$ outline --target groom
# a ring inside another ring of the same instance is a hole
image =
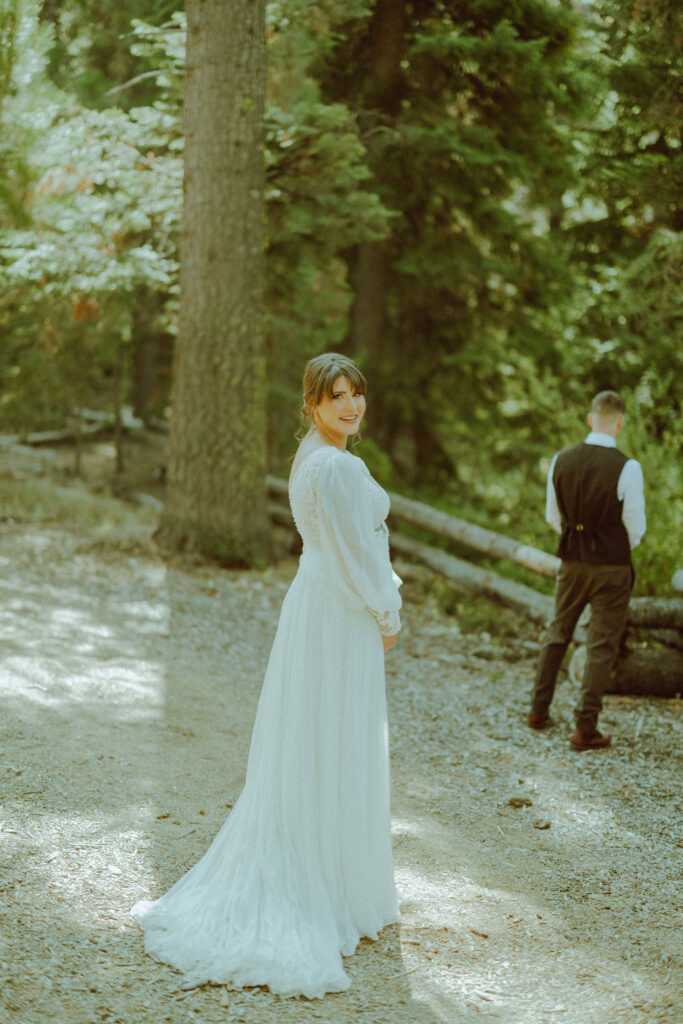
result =
[[[625,403],[619,394],[604,390],[594,397],[588,419],[591,430],[584,442],[556,453],[550,466],[547,483],[546,520],[561,536],[557,554],[563,560],[557,578],[554,618],[539,659],[528,724],[535,729],[544,729],[549,723],[548,711],[553,697],[558,671],[584,606],[591,604],[591,619],[588,627],[586,663],[579,702],[575,712],[576,729],[569,743],[576,750],[608,748],[612,738],[597,731],[597,721],[625,625],[634,575],[630,550],[641,541],[646,525],[641,465],[616,449],[616,439],[624,423]]]

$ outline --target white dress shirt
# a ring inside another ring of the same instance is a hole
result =
[[[617,484],[617,498],[623,502],[622,519],[628,535],[630,545],[632,549],[638,545],[646,529],[643,473],[639,462],[630,458],[624,465]],[[553,475],[558,453],[552,459],[548,474],[546,493],[546,520],[558,533],[562,533],[562,522],[553,480]],[[593,431],[585,438],[585,443],[607,447],[616,447],[616,438],[608,434]]]

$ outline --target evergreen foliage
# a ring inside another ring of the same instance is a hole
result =
[[[278,0],[268,5],[269,97],[266,118],[267,217],[266,324],[270,385],[271,465],[282,471],[290,454],[303,362],[321,350],[339,347],[354,354],[369,372],[371,402],[364,454],[384,481],[535,544],[553,544],[542,523],[544,473],[553,450],[582,437],[590,394],[603,387],[618,387],[629,405],[623,449],[644,462],[651,524],[638,560],[640,587],[659,589],[677,565],[669,540],[679,528],[681,359],[680,322],[681,212],[680,62],[681,14],[675,0],[604,0],[581,6],[538,0],[452,2],[437,0]],[[59,425],[74,405],[132,402],[140,414],[161,413],[166,406],[178,302],[178,234],[182,197],[181,105],[186,21],[177,1],[4,0],[0,6],[0,429],[19,430]]]
[[[667,1],[621,3],[610,0],[598,6],[594,26],[600,52],[596,55],[606,83],[590,149],[585,152],[583,184],[574,202],[584,216],[573,218],[574,262],[586,279],[586,304],[576,332],[587,341],[582,375],[574,375],[577,384],[591,387],[599,377],[610,377],[614,386],[636,391],[644,402],[657,406],[652,425],[654,437],[661,441],[665,432],[676,429],[680,412],[680,381],[683,371],[680,300],[682,229],[680,198],[683,187],[683,155],[681,151],[681,92],[683,85],[679,51],[683,17],[679,4]]]
[[[50,76],[59,87],[69,90],[83,105],[99,108],[110,106],[113,94],[118,104],[127,109],[154,101],[156,94],[154,87],[158,67],[156,50],[146,52],[131,46],[131,27],[141,19],[152,28],[163,30],[164,25],[183,9],[184,4],[177,0],[64,0],[43,0],[40,12],[41,20],[52,27],[51,44],[48,54]],[[119,89],[125,82],[128,87]]]
[[[372,352],[373,367],[382,387],[382,441],[406,471],[424,482],[426,463],[436,472],[435,485],[469,485],[467,465],[476,455],[471,435],[480,423],[496,430],[499,461],[508,459],[516,437],[537,414],[533,385],[537,364],[557,362],[555,339],[573,277],[558,222],[563,195],[578,176],[570,124],[583,115],[593,78],[575,54],[579,20],[564,7],[542,3],[478,3],[449,5],[424,0],[404,5],[401,43],[393,57],[396,68],[391,95],[379,96],[373,67],[382,66],[385,35],[375,23],[381,7],[347,29],[347,36],[320,70],[326,95],[346,101],[360,117],[380,197],[395,216],[389,241],[391,273],[385,300],[385,332],[379,368]]]
[[[269,233],[267,260],[267,339],[271,380],[270,447],[289,456],[299,406],[302,368],[307,360],[322,351],[336,349],[343,344],[352,296],[345,257],[347,250],[359,242],[380,239],[387,233],[390,215],[378,199],[355,117],[344,103],[324,101],[319,84],[309,69],[312,54],[317,58],[329,53],[339,36],[342,19],[352,13],[366,13],[369,5],[358,0],[311,5],[299,0],[282,0],[269,6],[269,99],[266,115],[267,151],[267,201]]]

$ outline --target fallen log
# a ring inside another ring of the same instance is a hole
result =
[[[668,698],[675,698],[683,693],[683,653],[674,649],[654,648],[639,648],[628,652],[617,660],[607,692],[611,694]],[[583,645],[576,648],[570,661],[569,674],[573,683],[579,686],[583,675],[586,658],[586,649]]]
[[[269,517],[280,525],[294,528],[294,521],[290,508],[276,502],[269,502],[267,506]]]
[[[683,629],[683,598],[671,598],[642,597],[630,599],[628,624],[637,627],[675,629]]]
[[[674,629],[653,629],[647,638],[658,642],[665,646],[673,647],[683,652],[683,631]]]
[[[609,692],[615,694],[625,694],[671,698],[683,694],[683,654],[677,650],[665,648],[639,648],[631,652],[623,659],[617,662]]]
[[[434,509],[422,503],[390,492],[391,514],[402,520],[489,555],[494,558],[507,560],[545,576],[555,577],[560,565],[560,559],[541,550],[528,545],[523,545],[508,537],[471,523],[439,510]]]
[[[116,422],[116,414],[82,407],[72,409],[72,416],[90,424],[98,424],[104,428],[114,426]],[[120,421],[123,428],[132,432],[142,431],[145,427],[144,421],[140,418],[135,416],[131,408],[127,406],[123,406],[120,411]]]
[[[394,532],[391,536],[391,550],[401,553],[446,577],[465,589],[498,601],[521,612],[540,625],[546,625],[552,617],[554,600],[523,585],[499,576],[491,571],[480,568],[421,542]],[[617,663],[609,693],[642,695],[671,698],[683,693],[683,653],[674,649],[647,648],[634,650]],[[574,650],[568,672],[575,683],[579,683],[583,673],[586,651],[583,643]],[[292,527],[293,521],[290,509],[279,502],[270,502],[268,508],[271,518],[281,525]],[[579,623],[574,639],[581,641],[585,640],[585,624]],[[636,617],[643,618],[643,605],[636,605]],[[282,495],[282,489],[271,489]],[[635,599],[641,602],[649,599]]]
[[[519,583],[499,576],[492,571],[481,568],[421,542],[394,532],[391,536],[391,548],[434,569],[465,589],[499,601],[510,607],[522,612],[533,621],[545,626],[553,614],[553,599]]]
[[[468,589],[491,596],[523,611],[534,621],[545,624],[552,618],[554,603],[553,598],[542,595],[530,588],[500,576],[489,570],[484,570],[423,543],[394,532],[391,536],[391,543],[393,548],[435,569]],[[678,629],[683,629],[683,600],[676,598],[658,598],[644,597],[632,599],[629,605],[628,624],[639,627]]]
[[[0,446],[4,447],[21,444],[33,447],[47,446],[66,443],[76,443],[84,439],[110,430],[116,426],[116,414],[83,408],[73,410],[71,416],[72,424],[57,430],[39,431],[22,434],[0,435]],[[141,431],[144,427],[143,421],[134,416],[129,408],[123,408],[121,418],[121,426],[129,431]]]
[[[408,555],[412,560],[417,561],[440,573],[466,589],[494,598],[509,606],[521,611],[534,621],[544,626],[552,615],[553,599],[540,594],[531,588],[499,576],[491,571],[480,568],[440,550],[395,532],[391,536],[391,550]],[[293,526],[293,521],[290,509],[279,502],[268,502],[269,516],[280,525]],[[286,493],[286,486],[282,487],[283,481],[268,478],[270,490],[278,494]],[[271,480],[278,486],[271,487]]]
[[[0,447],[11,447],[18,444],[33,447],[47,446],[65,443],[76,443],[79,438],[84,438],[98,433],[107,428],[100,424],[90,424],[84,426],[47,431],[33,432],[26,434],[0,435]]]
[[[273,494],[279,497],[283,497],[288,500],[288,483],[283,479],[269,475],[268,475],[266,479],[268,490]]]

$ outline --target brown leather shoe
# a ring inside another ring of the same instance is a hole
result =
[[[602,749],[610,746],[611,742],[611,737],[597,731],[592,734],[586,734],[577,728],[570,740],[571,746],[577,750],[581,750]]]
[[[544,717],[533,715],[535,714],[530,713],[527,718],[527,722],[530,727],[537,730],[542,730],[546,728],[550,725],[550,719],[547,713]]]

